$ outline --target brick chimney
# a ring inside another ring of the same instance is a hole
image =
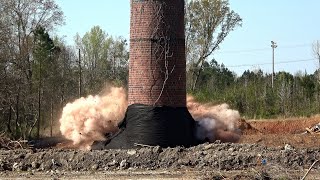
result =
[[[131,0],[130,49],[129,80],[129,88],[128,97],[129,105],[124,119],[118,126],[120,130],[106,147],[111,149],[134,148],[136,144],[142,144],[155,146],[168,147],[181,146],[188,147],[197,144],[195,136],[195,123],[186,106],[186,71],[185,48],[184,21],[184,0]]]
[[[156,106],[186,107],[186,71],[185,48],[184,17],[184,0],[131,0],[130,44],[129,84],[129,90],[128,95],[129,105],[134,104],[140,104]]]

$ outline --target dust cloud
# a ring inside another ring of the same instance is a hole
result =
[[[197,122],[196,137],[201,141],[206,141],[213,142],[217,140],[221,140],[223,142],[237,142],[240,138],[240,134],[241,134],[240,130],[236,126],[237,122],[240,118],[240,115],[238,111],[230,109],[228,105],[224,104],[213,106],[209,104],[201,104],[195,101],[195,99],[191,96],[187,96],[187,105],[188,109],[192,116]]]
[[[63,136],[72,141],[74,146],[81,149],[90,149],[94,141],[102,141],[106,140],[106,134],[115,134],[118,130],[117,124],[124,119],[128,104],[126,91],[122,88],[114,87],[110,87],[106,92],[101,95],[83,97],[67,104],[64,108],[60,120],[60,131]],[[196,136],[201,141],[206,141],[213,142],[216,140],[220,140],[223,142],[236,142],[240,137],[236,124],[240,117],[239,112],[231,109],[225,104],[214,106],[207,104],[201,104],[195,101],[193,97],[188,96],[187,101],[187,107],[192,116],[197,122]]]
[[[73,141],[74,146],[76,146],[81,149],[89,149],[94,141],[102,141],[106,139],[106,134],[110,133],[114,133],[118,131],[118,123],[123,120],[127,107],[127,98],[126,91],[122,88],[112,87],[104,92],[102,95],[98,95],[94,96],[91,95],[85,98],[83,97],[72,102],[67,104],[64,108],[60,120],[60,131],[62,135],[68,139]]]

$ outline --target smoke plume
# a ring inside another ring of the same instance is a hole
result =
[[[102,95],[90,96],[83,98],[78,99],[71,103],[69,103],[64,107],[61,119],[60,120],[60,128],[61,134],[67,138],[67,139],[72,140],[74,145],[83,148],[89,149],[94,141],[100,141],[105,140],[106,134],[110,133],[114,133],[118,130],[117,126],[120,121],[124,118],[127,107],[127,101],[125,89],[121,88],[112,87]]]
[[[240,119],[240,115],[238,111],[230,109],[228,105],[224,104],[213,106],[209,104],[201,104],[195,101],[192,96],[187,96],[187,106],[189,111],[193,117],[197,122],[196,137],[197,135],[198,140],[202,141],[206,141],[213,142],[217,140],[221,140],[223,142],[237,142],[240,137],[240,133],[236,126],[237,121]]]
[[[106,136],[109,132],[112,134],[118,132],[118,123],[124,119],[125,113],[128,105],[126,91],[122,88],[112,87],[102,95],[83,97],[71,103],[69,103],[64,107],[62,115],[60,119],[60,130],[62,135],[73,142],[74,146],[84,149],[90,149],[93,142],[106,140]],[[193,97],[188,96],[187,101],[187,107],[192,116],[197,122],[196,136],[201,141],[206,141],[213,142],[216,140],[220,140],[223,142],[236,142],[240,137],[236,124],[240,117],[239,112],[231,109],[227,104],[223,104],[215,106],[212,106],[208,104],[201,104],[195,101]]]

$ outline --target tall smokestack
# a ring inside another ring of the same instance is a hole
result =
[[[128,99],[129,106],[127,110],[125,119],[119,126],[123,131],[116,136],[107,146],[107,148],[129,148],[133,147],[137,144],[158,145],[163,147],[174,146],[190,146],[195,144],[194,131],[194,121],[186,106],[186,69],[185,46],[184,19],[184,0],[131,0],[130,42],[129,86]]]
[[[186,107],[186,71],[185,48],[184,17],[184,0],[131,0],[130,49],[129,90],[128,99],[130,104],[140,104],[161,106],[182,107]]]

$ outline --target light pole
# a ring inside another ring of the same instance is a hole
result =
[[[271,40],[272,54],[272,89],[274,86],[274,54],[275,48],[279,47],[278,46],[276,42],[272,41]]]

